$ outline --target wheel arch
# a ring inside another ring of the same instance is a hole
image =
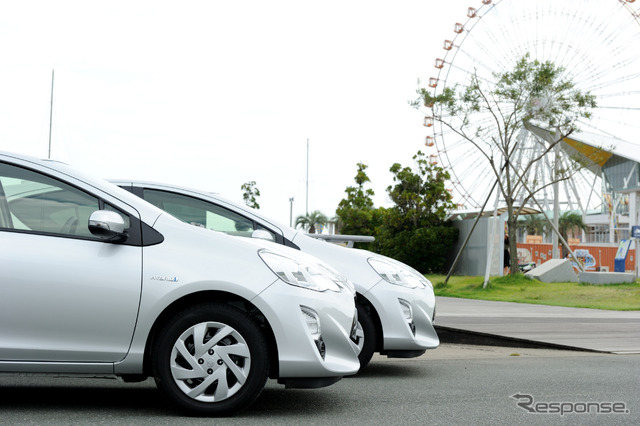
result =
[[[362,306],[371,316],[374,322],[376,330],[376,341],[375,352],[379,352],[383,350],[383,346],[384,342],[383,332],[381,320],[377,311],[375,307],[366,297],[359,293],[356,293],[356,303]]]
[[[268,321],[262,312],[253,304],[249,301],[235,294],[221,291],[201,291],[186,295],[176,300],[165,308],[155,321],[147,338],[145,346],[143,371],[146,376],[152,376],[152,349],[159,333],[170,320],[174,316],[181,311],[188,309],[191,306],[208,302],[229,304],[247,313],[260,327],[263,331],[268,347],[270,357],[269,378],[276,378],[279,376],[278,349],[273,331]]]

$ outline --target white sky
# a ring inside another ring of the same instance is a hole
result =
[[[293,217],[305,213],[307,138],[309,142],[308,211],[317,209],[332,217],[346,187],[354,184],[357,162],[367,163],[377,206],[388,206],[385,188],[393,183],[389,167],[395,162],[412,166],[411,156],[424,147],[425,130],[421,114],[406,103],[415,97],[418,77],[424,82],[435,72],[433,62],[442,50],[442,41],[453,33],[454,22],[464,19],[469,2],[424,0],[368,1],[222,1],[218,0],[152,1],[37,1],[1,1],[0,12],[0,149],[46,158],[48,151],[51,74],[55,69],[52,145],[51,157],[104,178],[132,178],[171,183],[217,192],[241,202],[241,185],[254,179],[261,193],[261,211],[282,222],[289,223],[289,198],[294,196]]]

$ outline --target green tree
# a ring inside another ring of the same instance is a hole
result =
[[[546,221],[539,215],[529,214],[524,216],[524,220],[518,220],[518,228],[526,230],[527,235],[543,235],[546,229],[545,230]]]
[[[567,179],[584,166],[577,161],[569,162],[570,166],[562,167],[554,155],[558,144],[577,129],[578,119],[591,117],[591,109],[596,107],[595,96],[577,89],[572,81],[567,78],[565,70],[549,61],[543,62],[531,59],[528,53],[516,62],[513,69],[493,74],[493,79],[481,78],[474,72],[469,82],[446,88],[439,94],[433,96],[430,88],[418,88],[419,98],[411,104],[416,108],[422,104],[430,108],[434,119],[474,147],[479,155],[485,157],[495,176],[501,197],[507,206],[510,251],[516,254],[516,235],[517,219],[522,207],[543,187],[525,179],[538,161],[548,161],[555,166],[555,178],[546,185]],[[517,160],[514,154],[517,150],[521,130],[532,125],[545,128],[551,137],[541,150],[540,154],[528,160]],[[511,273],[518,273],[517,262],[512,262]],[[520,194],[526,194],[519,201],[519,208],[514,205]]]
[[[450,178],[449,173],[442,168],[430,163],[423,152],[419,151],[412,157],[418,170],[414,171],[411,167],[403,167],[398,163],[393,164],[390,169],[394,176],[393,180],[395,184],[388,187],[387,192],[395,205],[394,209],[398,212],[403,222],[415,227],[438,223],[444,220],[448,211],[454,208],[450,194],[446,189],[446,183]]]
[[[364,186],[370,180],[365,171],[368,166],[362,163],[358,163],[355,179],[356,185],[347,187],[345,191],[348,196],[341,200],[336,211],[339,232],[343,234],[375,236],[376,230],[380,223],[382,214],[380,210],[375,208],[372,198],[375,192],[371,189],[365,189]],[[360,247],[368,244],[356,243],[356,247]]]
[[[256,186],[256,181],[250,181],[240,185],[243,192],[243,199],[246,205],[255,209],[259,209],[260,207],[257,201],[257,197],[261,196],[260,195],[260,191]]]
[[[588,227],[584,222],[581,215],[578,213],[570,211],[566,211],[560,215],[559,219],[559,223],[558,230],[565,240],[567,240],[569,235],[575,235],[582,230],[588,231]]]
[[[327,216],[317,210],[308,213],[297,217],[295,223],[296,227],[300,226],[304,229],[309,233],[316,233],[316,229],[318,225],[325,225],[328,221]]]
[[[429,162],[424,154],[419,151],[413,158],[416,168],[403,167],[398,163],[393,164],[390,170],[393,174],[394,185],[388,187],[387,192],[395,205],[386,210],[374,245],[375,251],[408,264],[422,272],[442,272],[445,266],[448,253],[458,237],[458,230],[449,222],[445,222],[447,212],[454,208],[450,194],[446,189],[445,185],[450,176],[445,170]]]

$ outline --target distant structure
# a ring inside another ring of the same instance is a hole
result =
[[[629,141],[581,132],[573,134],[561,142],[561,148],[567,156],[582,163],[591,172],[601,188],[593,188],[593,194],[603,200],[600,210],[578,210],[589,230],[583,232],[581,238],[569,241],[569,245],[580,259],[586,270],[613,271],[616,256],[622,241],[629,241],[633,227],[640,226],[640,146]],[[502,238],[506,221],[505,209],[484,211],[462,254],[454,273],[472,275],[501,275],[502,255],[503,251]],[[518,263],[543,263],[552,258],[551,232],[541,236],[529,236],[523,231],[518,236]],[[462,249],[462,241],[471,230],[480,210],[461,210],[452,212],[450,216],[461,235],[456,252]],[[621,269],[638,273],[640,266],[638,255],[638,242],[637,237],[631,245],[627,243],[626,248],[630,249]],[[552,218],[553,210],[542,212],[526,206],[522,214],[545,214]],[[529,129],[542,138],[547,136],[542,128]]]
[[[583,221],[590,229],[583,233],[582,243],[605,243],[616,244],[623,240],[629,239],[632,226],[640,225],[640,145],[619,139],[585,132],[578,132],[563,140],[561,147],[570,157],[584,164],[597,177],[601,179],[601,194],[603,202],[600,211],[585,211],[583,217]],[[543,137],[544,130],[536,127],[533,131]]]

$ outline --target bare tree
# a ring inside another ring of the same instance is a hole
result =
[[[562,140],[578,129],[577,124],[579,119],[590,118],[592,109],[596,107],[595,97],[588,92],[580,92],[566,75],[565,70],[549,61],[545,62],[534,60],[527,54],[515,63],[513,70],[493,74],[491,82],[473,73],[469,81],[443,90],[441,94],[433,95],[431,89],[425,88],[418,89],[419,98],[411,104],[418,109],[423,105],[431,109],[432,118],[468,142],[486,159],[495,176],[501,197],[506,205],[510,252],[516,254],[516,231],[517,219],[523,207],[530,201],[537,202],[533,196],[545,187],[569,178],[586,165],[585,161],[575,157],[569,161],[561,162],[557,151]],[[517,154],[522,142],[522,133],[535,128],[544,130],[545,138],[536,138],[537,150],[534,155],[527,157]],[[544,161],[554,169],[553,179],[544,185],[529,174],[536,163]],[[518,272],[517,262],[512,262],[510,273]]]

